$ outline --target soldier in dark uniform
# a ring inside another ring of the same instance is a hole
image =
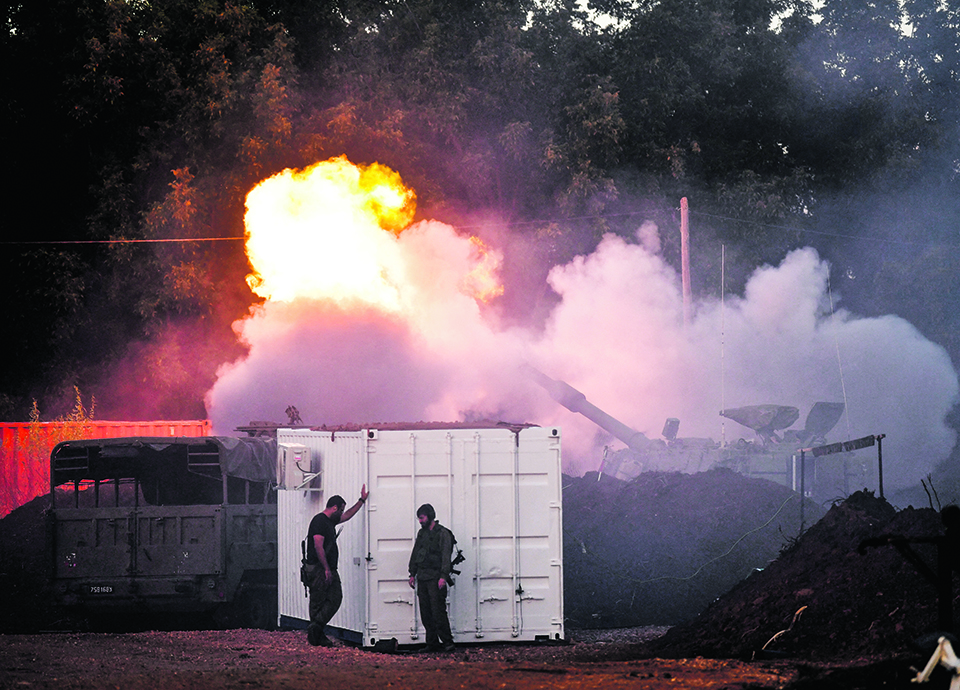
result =
[[[351,519],[366,501],[368,493],[364,484],[359,500],[347,511],[345,499],[338,495],[332,496],[327,502],[325,510],[314,516],[309,526],[306,542],[306,564],[311,570],[312,576],[309,583],[309,605],[310,623],[307,630],[308,642],[315,646],[333,646],[332,641],[324,634],[324,628],[337,612],[342,602],[342,588],[338,570],[338,551],[336,525]]]
[[[412,588],[416,588],[428,651],[453,651],[455,647],[446,608],[448,586],[451,582],[451,560],[454,538],[451,531],[438,522],[433,506],[425,503],[417,511],[417,517],[421,527],[417,535],[409,563],[409,583]]]

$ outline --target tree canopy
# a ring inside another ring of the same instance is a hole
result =
[[[4,194],[8,217],[3,266],[13,297],[7,309],[8,353],[0,382],[0,408],[8,419],[25,419],[34,398],[56,413],[72,404],[74,387],[91,392],[109,376],[133,389],[148,382],[155,394],[125,415],[202,417],[204,396],[219,366],[243,352],[229,325],[257,301],[242,279],[249,270],[241,241],[244,196],[257,181],[281,170],[344,154],[358,163],[381,162],[399,171],[418,195],[421,215],[460,225],[487,218],[528,237],[543,255],[560,261],[582,251],[606,232],[630,234],[646,219],[673,227],[680,198],[689,196],[705,238],[738,246],[746,266],[767,260],[803,240],[830,257],[848,255],[867,239],[898,242],[858,267],[868,275],[848,295],[865,313],[878,312],[899,295],[896,286],[956,284],[960,212],[960,10],[941,0],[831,0],[818,10],[802,0],[550,0],[333,0],[50,0],[44,3],[4,3],[4,128],[9,172]],[[914,305],[919,327],[960,361],[960,304]],[[718,285],[719,265],[701,245],[702,285]],[[508,286],[505,309],[537,311],[510,298]],[[110,416],[110,400],[97,396],[101,413]]]

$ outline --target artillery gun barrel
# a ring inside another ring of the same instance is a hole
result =
[[[554,400],[572,412],[578,413],[586,417],[624,443],[632,450],[640,452],[648,448],[652,442],[646,435],[630,427],[611,416],[588,401],[584,394],[563,381],[555,380],[544,374],[532,366],[526,365],[526,371]]]

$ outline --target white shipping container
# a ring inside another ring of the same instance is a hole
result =
[[[408,562],[419,525],[414,512],[423,502],[434,505],[439,522],[453,530],[465,558],[447,600],[455,643],[563,640],[563,603],[560,432],[557,427],[503,426],[489,427],[425,424],[361,429],[357,431],[286,429],[278,430],[279,614],[282,628],[305,628],[309,621],[308,598],[299,578],[302,545],[312,516],[323,510],[329,497],[339,493],[351,507],[366,483],[371,496],[364,507],[348,522],[341,525],[339,569],[344,591],[343,604],[329,626],[341,638],[367,646],[395,637],[401,646],[425,643],[416,594],[408,585]]]

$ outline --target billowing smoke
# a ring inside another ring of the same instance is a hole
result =
[[[656,256],[619,238],[606,236],[593,254],[554,269],[549,280],[562,299],[554,313],[548,334],[536,347],[555,378],[565,378],[605,411],[656,439],[667,416],[681,419],[680,435],[726,440],[754,439],[753,431],[718,416],[719,409],[766,403],[790,405],[801,409],[800,426],[815,401],[845,402],[847,413],[832,432],[832,440],[852,439],[871,434],[884,434],[885,479],[893,486],[917,482],[948,454],[955,440],[942,421],[958,394],[957,376],[944,349],[922,337],[914,327],[900,317],[860,318],[834,307],[840,297],[827,293],[828,266],[810,247],[793,251],[777,266],[758,267],[748,282],[743,296],[698,303],[690,325],[683,327],[679,277]]]
[[[884,480],[891,488],[916,483],[950,452],[955,439],[942,420],[958,396],[958,379],[947,354],[900,317],[861,318],[842,310],[842,296],[828,293],[829,266],[810,247],[790,252],[778,266],[757,267],[742,294],[695,303],[690,322],[685,325],[679,275],[661,258],[655,228],[646,223],[633,240],[606,235],[593,252],[552,268],[547,281],[560,298],[543,329],[501,328],[482,300],[495,273],[497,254],[440,222],[416,223],[400,234],[364,228],[378,239],[361,254],[332,255],[322,244],[297,243],[297,267],[361,261],[350,273],[375,275],[382,288],[375,299],[346,292],[343,286],[265,302],[235,327],[249,347],[249,356],[222,369],[206,403],[217,434],[256,420],[285,421],[284,409],[293,404],[309,425],[488,419],[562,426],[566,472],[577,473],[598,468],[604,444],[621,445],[586,419],[559,406],[522,371],[524,362],[581,390],[592,403],[650,437],[658,439],[667,416],[681,419],[680,434],[729,442],[754,437],[754,432],[718,415],[720,409],[770,402],[800,408],[799,427],[815,401],[844,402],[847,408],[830,441],[884,433]],[[338,211],[297,217],[303,233],[330,231],[330,219],[346,217]],[[336,233],[357,232],[353,226],[338,226]]]

